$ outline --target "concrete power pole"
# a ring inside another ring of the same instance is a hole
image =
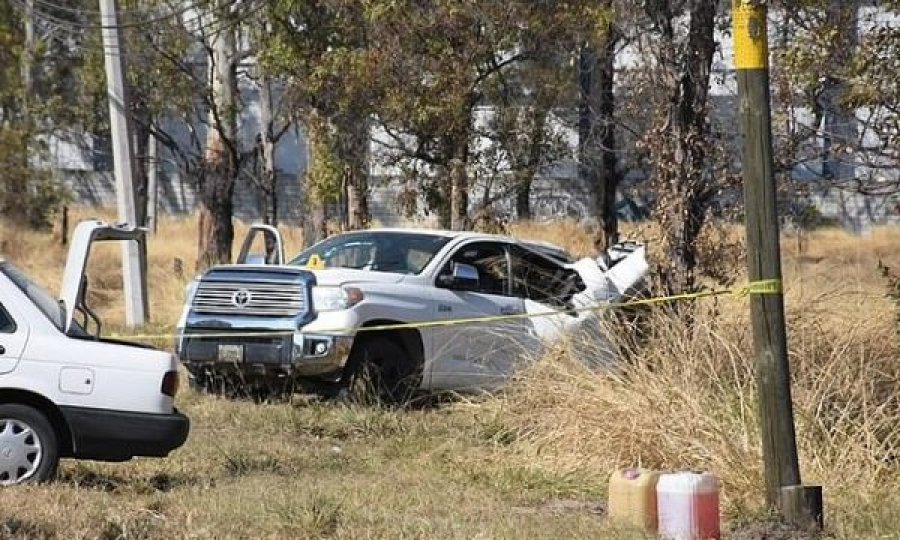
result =
[[[779,229],[773,161],[767,35],[767,2],[763,0],[733,0],[732,7],[734,47],[742,144],[742,163],[745,199],[748,261],[748,272],[750,281],[771,280],[778,286],[768,294],[752,294],[750,300],[759,406],[767,501],[771,508],[779,508],[786,520],[807,527],[822,527],[822,487],[801,485],[792,406],[783,295],[781,289],[781,271]]]
[[[110,115],[110,124],[119,222],[137,227],[134,185],[134,152],[127,106],[128,99],[124,82],[124,51],[119,33],[118,7],[116,0],[100,0],[102,31]],[[130,328],[142,326],[148,315],[146,296],[146,275],[145,270],[146,246],[143,242],[123,242],[123,287],[125,299],[126,326]]]

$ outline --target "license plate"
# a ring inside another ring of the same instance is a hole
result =
[[[243,362],[244,353],[244,349],[243,345],[236,345],[220,344],[218,347],[218,359],[220,362],[237,363]]]

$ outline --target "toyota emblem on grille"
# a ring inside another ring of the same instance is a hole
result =
[[[251,292],[246,289],[240,289],[233,294],[231,300],[233,305],[239,308],[245,308],[250,302],[252,298]]]

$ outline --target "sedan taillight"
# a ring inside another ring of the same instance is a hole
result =
[[[163,378],[161,388],[161,392],[166,395],[174,398],[178,390],[179,384],[179,376],[177,371],[168,371]]]

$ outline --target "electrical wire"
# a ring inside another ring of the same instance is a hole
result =
[[[45,11],[31,8],[22,0],[8,0],[26,13],[30,10],[37,17],[45,21],[71,30],[122,29],[127,29],[147,27],[165,21],[201,7],[201,2],[195,2],[172,12],[146,20],[131,22],[120,22],[112,25],[88,23],[73,20],[65,19]],[[242,22],[241,18],[247,18],[267,7],[267,2],[260,2],[255,5],[251,5],[249,9],[242,13],[233,11],[228,18],[233,20],[225,20],[221,17],[212,17],[213,21],[194,29],[190,28],[187,21],[183,21],[182,25],[189,31],[203,30],[212,27],[219,22],[225,25],[236,25]],[[230,0],[218,9],[229,9],[241,4],[244,0]],[[193,22],[200,22],[209,13],[199,13],[193,17]],[[47,6],[62,7],[42,0],[41,4]],[[223,26],[216,31],[224,30],[227,26]]]
[[[47,0],[30,0],[36,5],[40,5],[50,10],[65,12],[80,16],[88,15],[98,17],[102,17],[102,11],[83,7],[73,7],[55,3]],[[120,16],[133,17],[142,17],[146,15],[159,16],[157,9],[151,8],[136,10],[123,9],[119,8],[117,11]],[[175,16],[200,6],[200,1],[181,7],[163,17],[166,18]]]
[[[180,26],[189,33],[202,36],[213,35],[239,26],[254,15],[267,7],[267,3],[262,1],[254,5],[250,5],[244,12],[231,14],[229,18],[210,17],[210,20],[203,22],[204,17],[209,17],[209,13],[199,13],[192,18],[182,21]],[[101,25],[87,24],[60,18],[40,10],[32,10],[34,16],[53,26],[57,30],[67,33],[67,37],[74,41],[79,41],[83,36],[85,30],[117,28],[134,29],[143,27],[150,28],[171,18],[175,13],[136,23],[128,23],[116,25]],[[21,0],[9,0],[10,3],[27,12],[30,8]],[[72,41],[66,41],[65,37],[55,35],[51,38],[65,46],[72,46]],[[104,48],[104,56],[119,56],[119,50],[111,50]],[[236,5],[243,0],[232,0],[223,7],[228,8]],[[191,3],[192,8],[198,7],[200,2]],[[189,11],[185,9],[181,14]]]

